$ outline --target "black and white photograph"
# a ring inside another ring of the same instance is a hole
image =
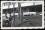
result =
[[[44,28],[44,1],[1,1],[1,29],[13,29],[11,28],[16,29],[20,29],[33,28]]]

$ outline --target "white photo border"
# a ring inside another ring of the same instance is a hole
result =
[[[44,1],[1,1],[1,29],[40,29],[44,28]],[[2,24],[2,3],[5,2],[38,2],[42,3],[42,27],[3,27]]]

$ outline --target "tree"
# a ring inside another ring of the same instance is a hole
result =
[[[15,2],[12,2],[13,6],[13,16],[12,20],[13,18],[11,26],[13,26],[14,28],[15,24],[15,8],[14,10],[15,6]]]
[[[18,2],[18,7],[19,15],[19,19],[20,23],[24,21],[22,21],[23,19],[23,11],[21,9],[21,3]]]

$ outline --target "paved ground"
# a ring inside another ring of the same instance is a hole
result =
[[[21,22],[22,23],[18,23],[21,21],[17,20],[16,23],[14,20],[14,23],[12,23],[14,26],[19,27],[36,27],[34,26],[38,27],[36,26],[41,26],[42,22],[42,17],[40,16],[24,16]],[[15,25],[16,24],[18,25]]]
[[[29,17],[24,17],[25,20],[24,20],[22,24],[20,24],[20,26],[25,27],[31,27],[29,26],[33,27],[37,26],[41,26],[42,22],[42,17],[40,16],[27,16]]]
[[[11,26],[10,24],[10,26],[15,27],[35,27],[43,25],[42,24],[42,16],[24,16],[20,24],[20,20],[18,18],[14,21],[15,20],[10,21]],[[7,26],[8,26],[8,25],[7,24]]]

